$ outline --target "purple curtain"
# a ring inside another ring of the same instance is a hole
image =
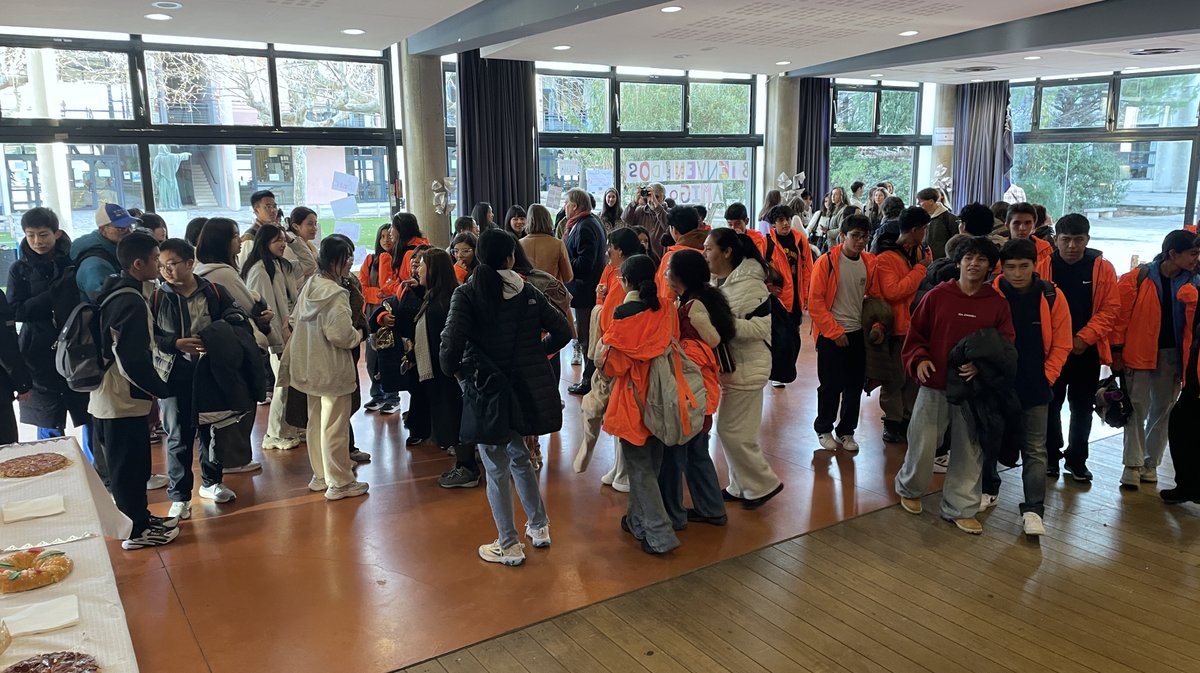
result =
[[[978,202],[989,205],[1002,197],[1009,183],[1008,175],[1012,168],[1014,148],[1009,113],[1009,84],[1006,80],[956,86],[956,116],[954,140],[952,198],[954,209],[959,212],[967,203]]]
[[[798,168],[806,174],[805,186],[813,196],[814,205],[818,205],[829,188],[829,167],[830,137],[832,125],[832,93],[831,80],[826,78],[802,78],[799,83]],[[769,183],[774,184],[773,176]]]
[[[509,206],[516,204],[526,206],[539,200],[538,181],[536,90],[536,76],[533,62],[481,58],[478,49],[459,54],[458,68],[459,94],[458,140],[459,146],[459,180],[463,211],[469,212],[477,203],[485,201],[491,204],[499,219]]]

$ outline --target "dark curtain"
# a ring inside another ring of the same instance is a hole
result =
[[[485,201],[492,205],[499,226],[507,208],[512,205],[526,206],[538,202],[537,117],[535,102],[536,76],[533,62],[481,58],[478,50],[458,54],[459,111],[457,132],[459,145],[458,170],[462,209],[468,213],[478,202]]]
[[[1001,198],[1008,186],[1008,176],[1013,164],[1013,139],[1009,117],[1009,84],[1006,80],[962,85],[956,87],[956,116],[953,161],[952,203],[957,213],[968,203],[977,202],[989,205]]]
[[[799,83],[798,158],[798,169],[806,174],[805,186],[813,196],[815,207],[829,190],[829,163],[832,104],[832,93],[831,80],[826,78],[802,78]]]

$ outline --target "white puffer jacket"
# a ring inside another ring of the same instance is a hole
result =
[[[721,384],[723,388],[749,391],[761,389],[767,383],[771,366],[769,343],[771,335],[771,317],[765,316],[746,319],[747,315],[757,310],[770,295],[765,282],[765,274],[760,264],[753,260],[744,260],[719,286],[729,303],[735,319],[737,334],[728,346],[735,362],[735,372],[721,374]]]
[[[293,331],[281,358],[279,380],[280,387],[289,385],[306,394],[327,397],[336,397],[353,394],[358,382],[358,374],[355,362],[356,350],[362,339],[361,333],[353,327],[348,291],[340,285],[319,274],[312,277],[301,292],[296,304]]]

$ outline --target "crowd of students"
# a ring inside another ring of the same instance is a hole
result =
[[[407,391],[406,446],[433,442],[454,459],[438,481],[446,489],[485,486],[498,537],[477,551],[485,561],[517,566],[524,561],[524,537],[536,548],[550,546],[549,519],[539,491],[540,438],[563,428],[559,352],[574,338],[582,439],[572,467],[586,471],[602,429],[615,439],[614,465],[601,481],[630,495],[620,526],[650,555],[671,552],[689,522],[724,526],[731,503],[754,511],[784,489],[758,442],[766,387],[812,379],[794,368],[806,312],[816,348],[816,450],[855,452],[862,394],[878,387],[886,443],[908,445],[895,485],[903,509],[917,515],[934,472],[946,472],[940,514],[966,533],[982,533],[977,513],[997,503],[1000,465],[1022,465],[1024,532],[1042,535],[1046,482],[1063,468],[1077,481],[1091,481],[1087,444],[1103,364],[1120,373],[1127,411],[1122,489],[1155,482],[1164,451],[1194,437],[1187,412],[1200,404],[1197,236],[1182,229],[1169,233],[1157,258],[1121,276],[1089,243],[1089,222],[1080,214],[1066,214],[1049,229],[1044,211],[1028,203],[966,206],[956,217],[937,188],[918,191],[918,205],[906,208],[885,183],[872,190],[864,213],[857,182],[850,197],[836,187],[815,211],[809,194],[771,194],[756,223],[738,202],[725,209],[726,227],[710,228],[703,208],[667,205],[662,185],[647,185],[623,210],[614,189],[598,205],[585,190],[571,189],[557,217],[540,204],[510,207],[500,224],[486,202],[458,221],[448,250],[432,247],[413,214],[399,213],[377,231],[374,250],[354,273],[354,243],[336,233],[317,240],[317,213],[301,206],[282,219],[273,193],[257,192],[250,198],[256,221],[244,231],[230,218],[196,218],[181,238],[170,238],[160,218],[104,203],[96,213],[97,230],[72,242],[46,207],[25,212],[20,258],[11,269],[0,342],[0,385],[19,401],[20,421],[38,426],[39,439],[63,435],[67,416],[84,431],[85,449],[133,527],[126,550],[167,544],[191,514],[194,450],[199,450],[200,496],[222,504],[235,498],[223,475],[262,469],[250,445],[257,404],[269,404],[262,449],[286,451],[305,443],[312,471],[309,488],[334,501],[367,493],[353,468],[371,456],[357,447],[349,419],[357,410],[396,414]],[[80,302],[96,306],[104,377],[90,393],[72,390],[54,365],[54,341]],[[168,517],[148,513],[153,401],[159,400],[167,450]],[[1176,457],[1177,487],[1160,493],[1166,502],[1200,501],[1200,482],[1187,456]],[[715,428],[729,469],[724,490],[708,448]],[[16,441],[16,417],[2,404],[0,441]],[[528,519],[522,536],[515,527],[514,488]],[[365,349],[369,388],[360,392],[358,364]],[[1068,402],[1071,422],[1064,433],[1059,416]]]

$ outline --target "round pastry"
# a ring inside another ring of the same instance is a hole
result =
[[[32,548],[27,550],[16,552],[0,558],[0,593],[13,593],[31,590],[59,582],[71,572],[74,564],[64,552],[39,548]]]
[[[101,670],[93,656],[77,652],[53,652],[34,656],[11,665],[0,673],[99,673]]]
[[[48,452],[32,454],[0,462],[0,477],[13,478],[21,478],[37,476],[61,470],[70,464],[69,458],[61,454]]]

